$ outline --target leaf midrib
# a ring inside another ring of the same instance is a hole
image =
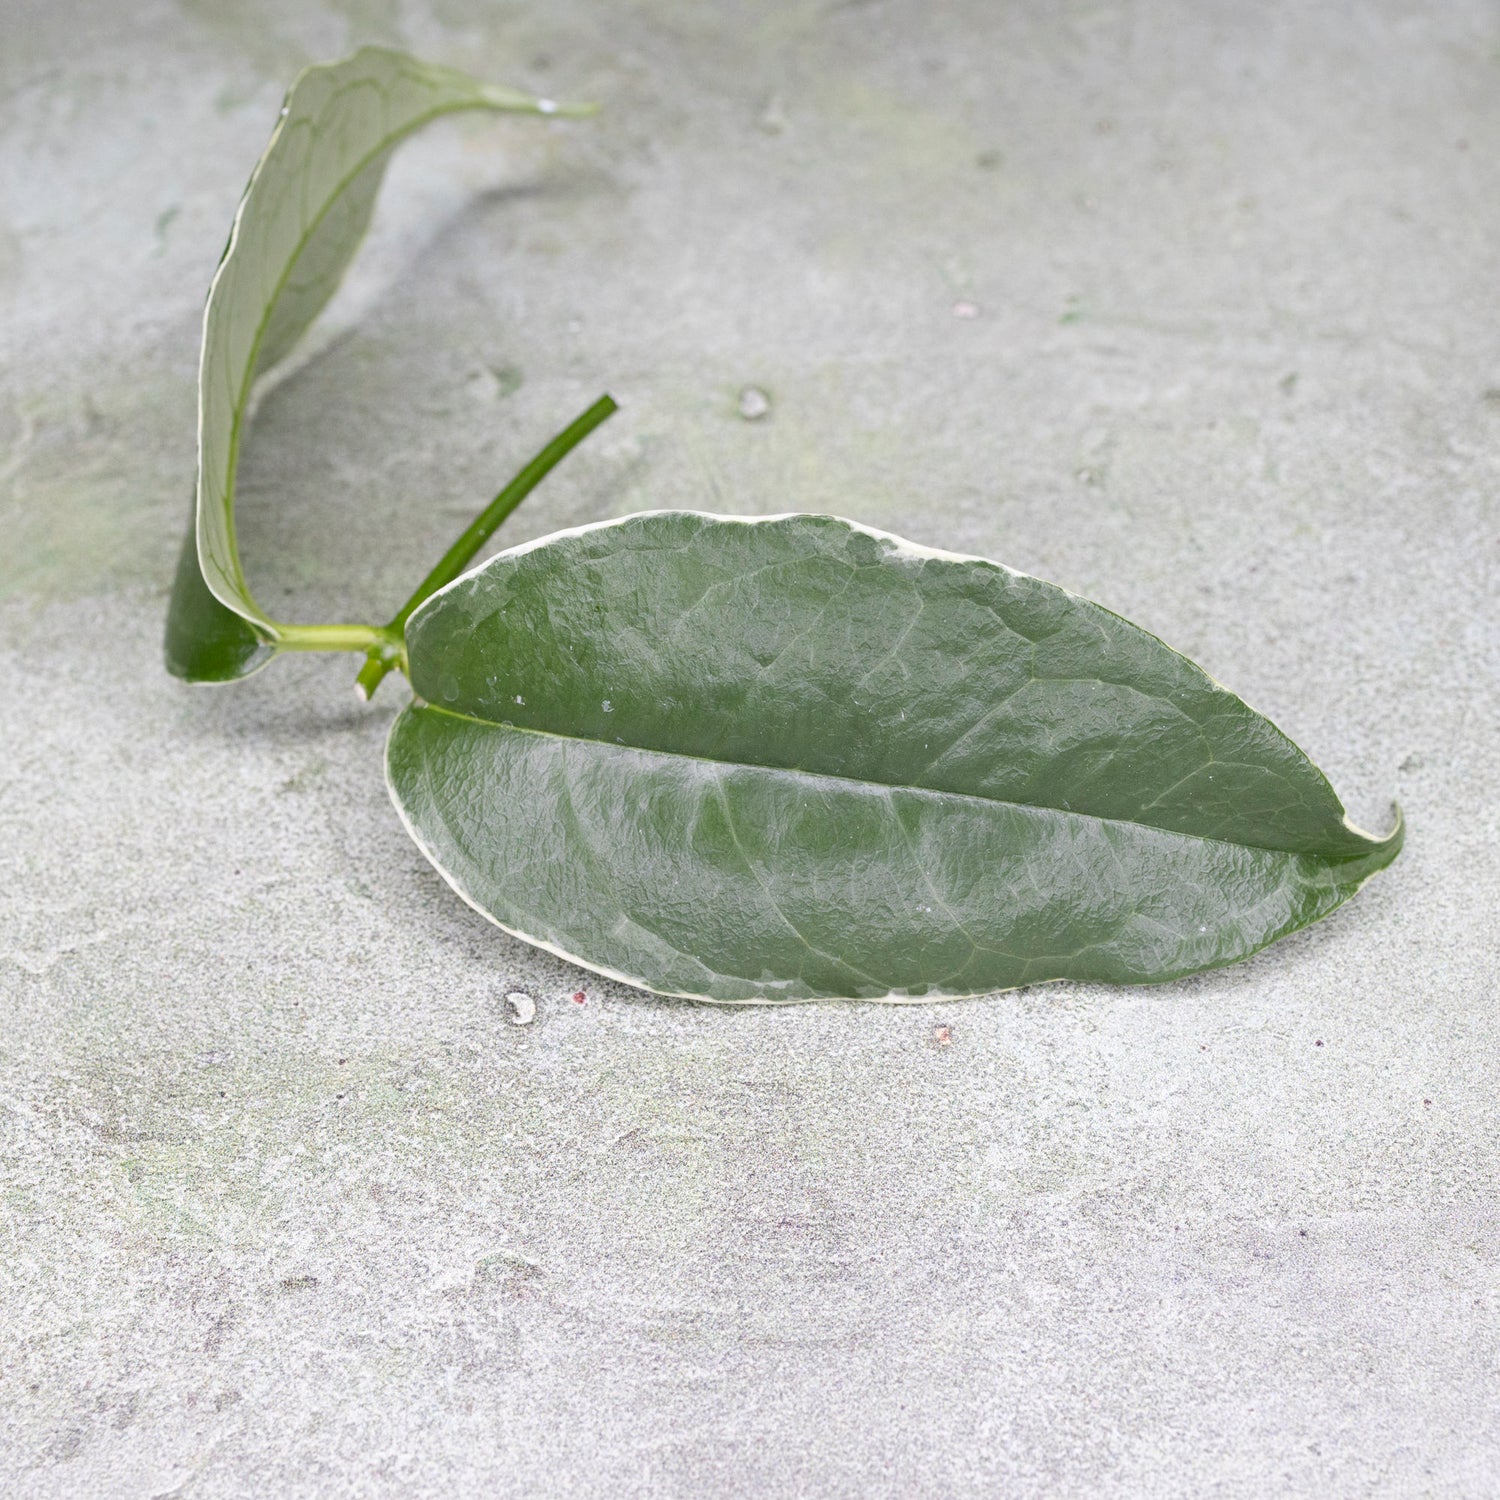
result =
[[[746,768],[789,775],[805,776],[863,788],[875,787],[934,797],[949,797],[1031,813],[1043,813],[1136,829],[1147,829],[1158,834],[1245,850],[1253,850],[1318,861],[1331,868],[1369,858],[1387,841],[1373,841],[1367,850],[1343,858],[1268,844],[1257,844],[1163,827],[1153,824],[1067,809],[905,783],[878,781],[796,767],[774,766],[752,761],[740,761],[653,746],[638,745],[581,734],[571,734],[488,719],[438,705],[416,696],[411,707],[487,728],[606,748],[630,750],[710,765]]]

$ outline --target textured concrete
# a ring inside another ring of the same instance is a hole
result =
[[[725,3],[6,0],[0,11],[0,1326],[0,1492],[8,1496],[1492,1496],[1500,1491],[1496,494],[1500,481],[1500,14],[1492,4]],[[267,602],[299,619],[385,614],[519,458],[606,387],[625,409],[516,519],[515,537],[648,506],[835,510],[927,543],[986,553],[1089,594],[1165,636],[1278,720],[1329,772],[1360,822],[1406,806],[1407,853],[1342,913],[1236,969],[1150,991],[1057,986],[944,1007],[712,1011],[608,986],[509,940],[461,904],[408,844],[382,790],[379,748],[400,691],[359,708],[347,659],[285,661],[237,689],[187,690],[159,669],[158,632],[191,480],[197,319],[237,196],[295,67],[363,40],[395,41],[504,81],[608,102],[597,122],[453,121],[399,161],[370,251],[308,360],[265,399],[244,472],[246,551]]]

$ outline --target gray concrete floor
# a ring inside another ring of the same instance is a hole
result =
[[[1491,1496],[1500,1491],[1500,1204],[1497,1199],[1496,491],[1500,484],[1500,12],[1493,3],[783,4],[5,0],[0,18],[0,1357],[0,1492],[10,1496],[511,1495]],[[240,190],[295,68],[367,40],[394,42],[507,82],[608,103],[596,122],[452,121],[400,159],[369,251],[307,360],[265,400],[243,472],[245,547],[264,598],[295,619],[386,613],[515,463],[605,387],[624,410],[516,519],[514,538],[641,508],[830,509],[931,544],[984,553],[1087,593],[1159,633],[1271,715],[1325,767],[1362,823],[1406,807],[1408,851],[1343,912],[1239,968],[1154,990],[1050,987],[942,1007],[712,1011],[616,988],[515,943],[462,906],[407,842],[381,786],[381,740],[401,693],[358,707],[348,659],[285,661],[236,690],[188,690],[159,668],[159,626],[190,487],[200,304]],[[535,997],[533,1025],[507,1022],[506,991]],[[768,393],[764,418],[739,414],[746,386]]]

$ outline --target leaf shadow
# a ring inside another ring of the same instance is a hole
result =
[[[548,400],[548,415],[535,418],[525,391],[524,302],[514,290],[516,268],[538,258],[525,244],[518,206],[547,205],[549,227],[617,192],[605,174],[586,170],[482,189],[397,258],[385,249],[378,288],[363,288],[356,320],[313,329],[311,348],[279,378],[274,373],[260,401],[242,454],[236,512],[242,552],[256,594],[272,616],[297,620],[387,617],[457,533],[532,452],[574,414],[569,401]],[[555,383],[556,353],[543,351],[544,375]],[[529,505],[545,508],[545,489]]]

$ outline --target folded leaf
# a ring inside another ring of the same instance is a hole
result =
[[[205,309],[199,388],[199,452],[193,555],[185,552],[169,609],[167,659],[170,671],[189,680],[224,681],[248,674],[287,643],[287,630],[265,614],[250,592],[239,557],[234,524],[235,474],[254,382],[287,354],[335,292],[364,235],[390,155],[401,140],[431,119],[468,108],[550,114],[574,111],[391,51],[366,47],[344,62],[307,68],[294,82],[273,135],[247,186]]]
[[[589,967],[653,990],[719,1001],[934,997],[980,993],[1050,979],[1150,983],[1233,962],[1330,912],[1400,851],[1401,827],[1379,840],[1351,826],[1325,777],[1277,728],[1152,635],[1063,589],[982,560],[935,553],[828,516],[748,520],[662,512],[560,534],[498,556],[430,598],[407,623],[414,702],[394,723],[386,755],[390,793],[420,848],[464,897],[508,931]]]

